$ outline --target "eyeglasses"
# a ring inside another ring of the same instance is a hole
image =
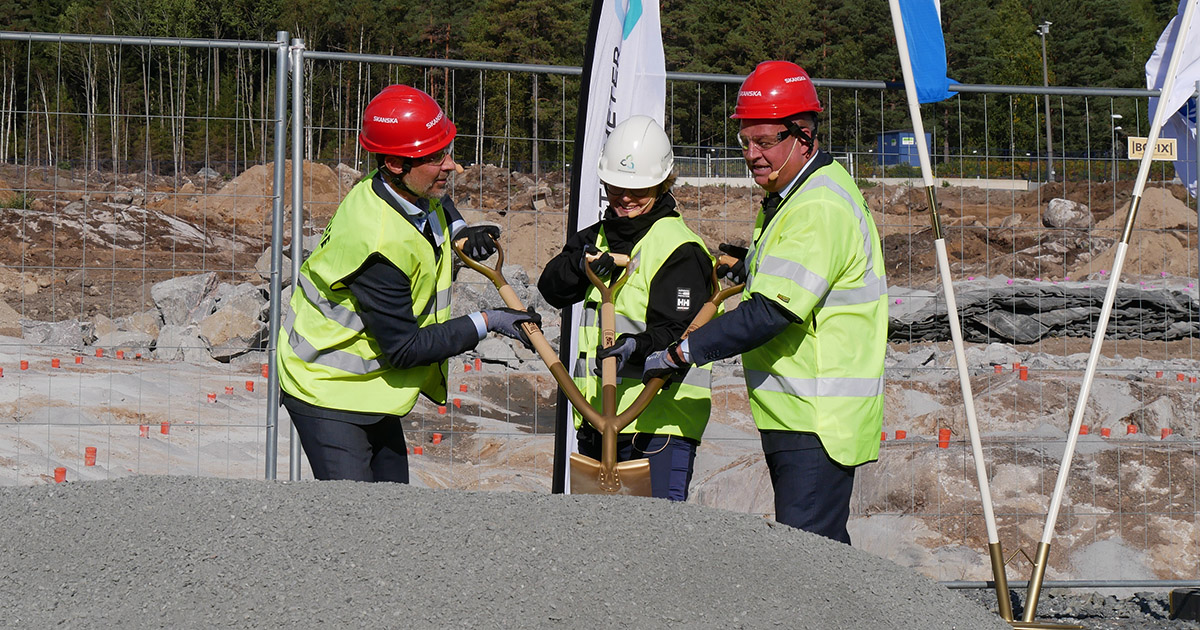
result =
[[[652,195],[655,187],[649,187],[633,189],[629,188],[623,188],[605,183],[604,187],[609,198],[618,198],[627,195],[633,198],[645,198]]]
[[[433,163],[440,164],[449,156],[452,156],[453,148],[453,142],[442,149],[433,153],[417,158],[417,161],[421,164]]]
[[[748,138],[740,134],[736,135],[739,145],[743,151],[748,151],[753,146],[757,146],[760,151],[766,151],[771,149],[776,146],[792,134],[790,130],[785,130],[773,135],[769,135],[752,138]]]

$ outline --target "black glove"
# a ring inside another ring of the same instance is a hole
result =
[[[612,274],[616,267],[615,260],[606,252],[602,252],[594,245],[589,243],[583,250],[583,255],[580,260],[580,269],[583,270],[583,265],[589,265],[594,273],[601,278],[606,278]],[[587,256],[598,254],[603,254],[596,259],[589,262]]]
[[[606,348],[599,348],[596,357],[597,364],[594,373],[597,376],[602,376],[600,364],[604,358],[615,357],[617,362],[616,371],[619,372],[628,361],[632,353],[636,348],[636,341],[633,337],[623,335],[616,340],[613,346]]]
[[[719,250],[723,253],[738,260],[736,263],[731,265],[727,264],[718,264],[716,271],[718,277],[727,279],[734,284],[743,284],[746,280],[745,258],[748,254],[747,248],[725,243],[720,243]]]
[[[483,311],[486,321],[487,330],[519,341],[528,349],[533,349],[532,344],[522,325],[527,322],[531,322],[540,327],[542,321],[540,315],[530,306],[526,312],[510,308],[491,309]]]
[[[497,251],[496,240],[500,237],[501,231],[499,227],[494,225],[463,226],[454,236],[455,240],[465,237],[466,241],[462,248],[463,252],[474,261],[484,261]]]
[[[687,370],[690,366],[685,363],[678,363],[674,357],[677,352],[679,342],[675,341],[664,350],[656,351],[647,356],[644,365],[642,376],[643,384],[654,378],[659,377],[669,380]]]

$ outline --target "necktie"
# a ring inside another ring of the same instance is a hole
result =
[[[423,235],[429,243],[433,250],[436,259],[440,257],[441,252],[433,231],[433,222],[429,216],[426,216],[422,230],[421,229]]]

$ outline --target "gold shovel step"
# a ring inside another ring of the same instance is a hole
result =
[[[650,497],[652,493],[649,459],[634,460],[616,463],[612,475],[605,475],[601,462],[578,453],[570,453],[571,494],[615,494]]]

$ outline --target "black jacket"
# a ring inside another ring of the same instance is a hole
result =
[[[662,349],[679,338],[711,293],[710,281],[712,265],[706,251],[696,244],[686,243],[679,246],[668,258],[651,281],[645,332],[629,336],[634,338],[637,345],[630,359],[631,363],[641,364],[650,352]],[[617,216],[610,205],[601,221],[571,236],[560,253],[547,263],[538,281],[538,289],[550,305],[562,309],[582,300],[591,284],[581,266],[584,246],[596,243],[600,228],[604,227],[611,253],[629,254],[657,220],[668,217],[678,217],[675,198],[668,193],[660,197],[649,211],[637,217],[625,218]],[[690,307],[683,311],[677,310],[676,295],[685,288],[692,297]]]

